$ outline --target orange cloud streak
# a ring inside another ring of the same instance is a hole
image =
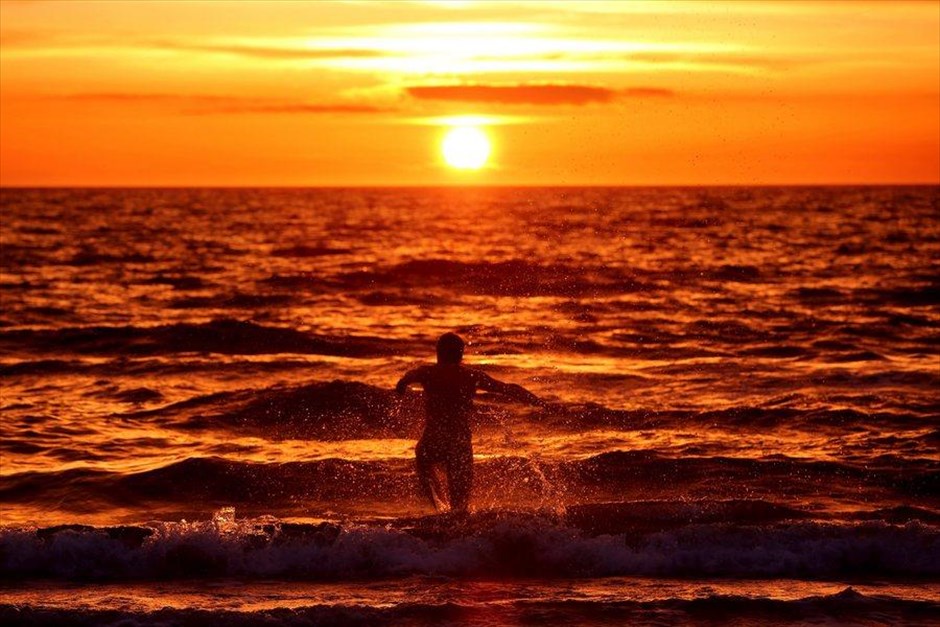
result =
[[[428,100],[504,104],[555,105],[580,105],[611,102],[621,96],[642,97],[675,95],[671,90],[647,87],[618,90],[602,87],[582,85],[554,84],[514,85],[491,85],[470,84],[466,85],[438,85],[409,87],[405,90],[410,96],[422,100]]]
[[[396,112],[396,108],[357,103],[315,103],[272,101],[263,99],[210,95],[139,93],[81,93],[48,97],[47,100],[56,100],[116,105],[151,104],[168,104],[177,106],[179,111],[185,113],[209,114],[224,113],[266,113],[331,114],[378,114]]]

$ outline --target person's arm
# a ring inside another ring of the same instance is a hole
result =
[[[480,371],[475,371],[476,384],[478,388],[486,391],[505,396],[511,399],[521,402],[533,405],[543,405],[546,403],[537,396],[519,385],[502,382]]]
[[[405,393],[409,385],[422,382],[425,366],[421,366],[407,372],[398,382],[396,386],[396,392],[400,395]]]

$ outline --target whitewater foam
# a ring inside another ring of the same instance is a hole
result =
[[[640,530],[594,535],[549,513],[485,512],[465,520],[442,517],[366,523],[297,524],[266,517],[236,521],[228,511],[207,522],[161,522],[135,527],[99,528],[76,526],[46,529],[6,528],[0,531],[0,576],[5,578],[124,579],[174,578],[199,576],[282,577],[306,579],[377,578],[423,575],[462,577],[498,576],[589,577],[636,575],[679,577],[702,576],[773,577],[934,577],[940,575],[940,528],[920,523],[790,521],[761,524],[697,523],[661,531]]]

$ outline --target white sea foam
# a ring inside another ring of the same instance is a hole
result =
[[[896,526],[880,522],[838,524],[808,521],[745,526],[720,523],[690,525],[667,531],[633,535],[629,533],[590,535],[547,518],[508,513],[499,517],[460,524],[444,520],[435,528],[397,528],[393,525],[294,525],[269,518],[234,521],[159,523],[150,526],[102,529],[80,528],[55,530],[7,529],[0,531],[0,574],[7,578],[47,577],[73,579],[174,578],[228,576],[297,578],[302,579],[383,578],[412,575],[581,577],[629,575],[755,577],[821,577],[825,576],[934,577],[940,574],[940,528],[916,522]]]

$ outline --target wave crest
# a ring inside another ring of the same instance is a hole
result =
[[[236,522],[223,516],[207,522],[157,523],[143,527],[101,529],[75,526],[45,531],[30,529],[0,530],[0,576],[6,578],[123,579],[177,578],[199,576],[277,577],[304,579],[384,578],[417,575],[468,577],[490,576],[591,577],[639,575],[681,577],[717,576],[760,577],[934,577],[940,574],[940,530],[921,524],[787,522],[759,525],[696,524],[660,532],[592,535],[548,516],[492,511],[463,520],[445,516],[380,524],[290,524],[269,517]],[[415,533],[415,526],[436,529],[437,534]]]

